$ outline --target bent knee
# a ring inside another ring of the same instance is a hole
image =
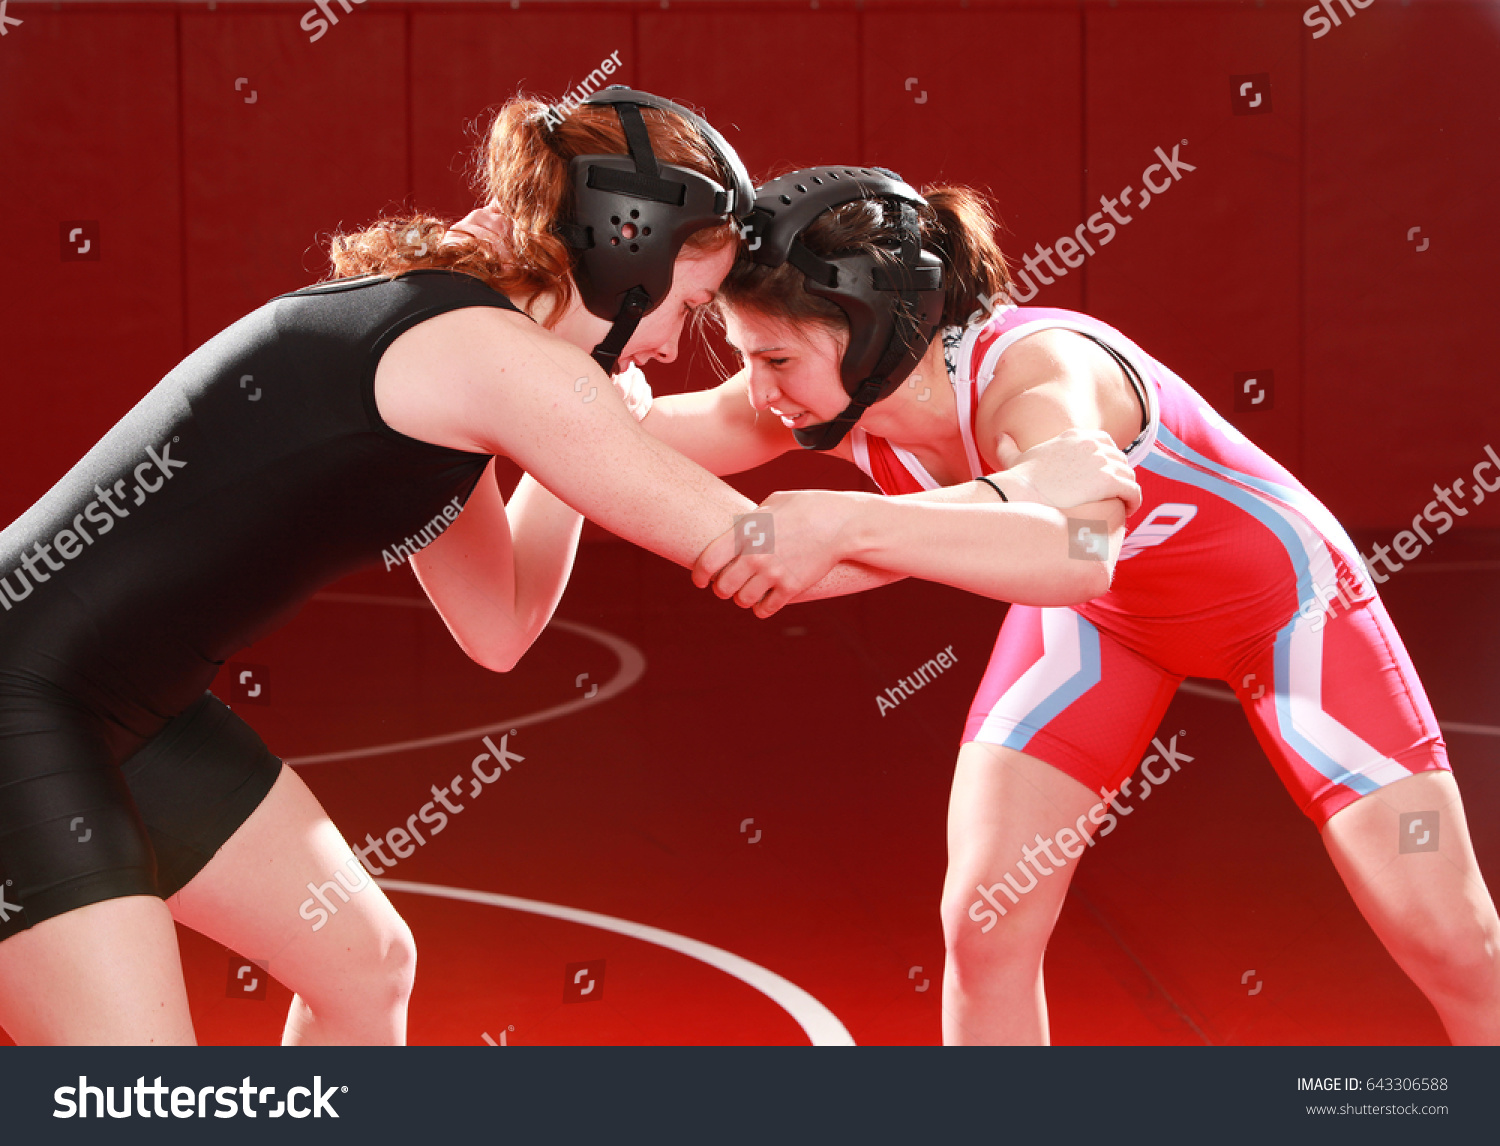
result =
[[[1488,994],[1500,970],[1500,930],[1480,913],[1449,913],[1441,917],[1423,909],[1415,909],[1405,921],[1395,953],[1405,962],[1420,968],[1420,974],[1430,988],[1455,996]]]
[[[382,900],[380,908],[360,913],[342,921],[342,927],[330,927],[307,940],[300,961],[305,964],[294,988],[317,1012],[354,1005],[359,1008],[404,1006],[413,987],[417,955],[416,946],[410,928],[388,903]]]
[[[1056,906],[1041,899],[1031,902],[1019,897],[1014,903],[1002,892],[989,887],[990,895],[984,895],[975,881],[969,881],[959,894],[946,893],[940,907],[947,956],[960,964],[978,967],[1038,963],[1050,937],[1056,917]]]

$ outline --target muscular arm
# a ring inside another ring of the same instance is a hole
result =
[[[748,369],[743,369],[712,389],[657,397],[641,426],[658,439],[718,475],[737,473],[760,466],[796,447],[792,433],[773,416],[760,415],[750,404],[748,392]],[[874,568],[859,562],[845,561],[832,568],[822,579],[797,597],[800,602],[864,592],[903,579],[906,574]]]
[[[731,525],[734,515],[754,509],[752,503],[689,459],[643,432],[606,376],[587,354],[515,314],[486,308],[468,308],[439,316],[407,331],[387,351],[376,380],[377,404],[395,429],[426,441],[474,452],[508,455],[563,502],[614,532],[681,565],[690,566],[707,541]]]
[[[1115,498],[1078,505],[1063,512],[1043,505],[1013,506],[1002,521],[976,506],[984,495],[974,483],[916,497],[888,499],[866,507],[854,522],[853,542],[844,553],[859,560],[1024,604],[1057,605],[1081,603],[1107,591],[1124,532],[1127,505]],[[976,439],[983,461],[992,468],[1014,463],[1000,456],[1002,434],[1023,451],[1070,431],[1106,431],[1118,444],[1130,442],[1139,413],[1114,362],[1096,345],[1068,331],[1048,330],[1019,341],[1002,356],[976,416]],[[1088,546],[1092,531],[1079,538],[1080,522],[1103,523],[1102,536]],[[901,505],[901,501],[947,501],[949,508],[936,513],[922,504]],[[964,543],[965,538],[985,538],[983,546]]]
[[[588,355],[516,314],[489,308],[466,308],[437,316],[406,331],[384,352],[375,379],[376,405],[390,427],[411,437],[453,449],[510,456],[527,471],[507,507],[488,468],[458,520],[412,562],[421,583],[461,647],[479,663],[501,671],[514,665],[549,620],[571,571],[582,513],[612,531],[681,565],[690,566],[707,541],[732,526],[734,515],[752,510],[754,504],[694,463],[642,431],[609,380]]]
[[[795,447],[791,433],[774,416],[758,414],[748,399],[748,370],[742,370],[713,389],[657,397],[648,415],[640,424],[647,432],[717,475],[736,473],[757,467]]]
[[[778,545],[784,533],[816,540],[801,552],[869,567],[869,576],[915,576],[997,599],[1038,606],[1077,604],[1108,591],[1111,563],[1069,545],[1070,517],[1103,522],[1102,534],[1114,537],[1123,526],[1125,506],[1114,498],[1064,511],[1036,502],[1001,503],[992,489],[976,481],[898,497],[808,490],[771,495],[762,506],[772,514]],[[784,587],[804,583],[820,571],[778,569],[793,564],[779,555],[733,557],[733,537],[716,539],[694,567],[695,582],[701,585],[714,578],[716,591],[766,618],[786,603],[845,592],[845,581],[824,577],[800,595]],[[847,592],[868,587],[851,580]],[[1013,471],[1001,480],[1013,483]]]
[[[892,499],[846,494],[840,502],[815,491],[773,495],[762,507],[776,514],[777,537],[807,532],[823,542],[802,552],[855,561],[890,572],[921,577],[1000,599],[1039,605],[1076,604],[1107,592],[1123,536],[1126,513],[1139,504],[1139,490],[1126,479],[1080,503],[1028,478],[1036,495],[1031,505],[998,503],[992,491],[974,482]],[[977,436],[981,459],[992,472],[1007,467],[998,479],[1003,488],[1021,477],[1015,457],[1000,458],[1002,435],[1008,450],[1045,443],[1052,450],[1066,432],[1092,431],[1127,444],[1138,425],[1139,410],[1112,360],[1095,345],[1066,331],[1048,331],[1020,341],[1005,354],[980,407]],[[703,555],[694,571],[697,584],[716,580],[716,591],[765,618],[789,601],[805,599],[795,589],[820,575],[816,566],[798,569],[776,556],[734,557],[732,539],[720,539]],[[1117,455],[1110,468],[1121,477],[1127,469]]]

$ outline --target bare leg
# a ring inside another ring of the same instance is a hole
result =
[[[248,958],[262,961],[270,974],[295,992],[283,1038],[284,1045],[405,1044],[408,999],[415,969],[415,947],[408,927],[364,869],[309,789],[291,767],[284,767],[268,796],[192,881],[168,902],[176,919]],[[334,884],[322,893],[332,908],[317,931],[318,911],[309,908],[307,919],[299,909],[312,896],[307,885]],[[339,887],[338,873],[350,890]]]
[[[1457,785],[1450,773],[1430,770],[1389,785],[1335,813],[1323,830],[1324,844],[1359,909],[1393,957],[1432,1002],[1454,1044],[1500,1045],[1500,919],[1476,862]],[[1438,812],[1436,823],[1423,822],[1407,844],[1419,843],[1421,831],[1433,831],[1440,846],[1437,851],[1401,851],[1401,813]]]
[[[943,984],[943,1034],[945,1044],[1043,1045],[1050,1040],[1043,977],[1043,958],[1079,857],[1069,858],[1054,841],[1059,829],[1070,828],[1087,838],[1094,829],[1086,814],[1100,799],[1083,785],[1052,766],[1018,751],[970,742],[960,749],[950,801],[948,828],[949,862],[941,909],[947,951]],[[1060,865],[1038,847],[1038,835],[1050,844],[1051,855],[1063,861]],[[998,908],[981,896],[980,887],[988,889]],[[1007,871],[1020,891],[1003,882]],[[1029,849],[1034,860],[1023,863],[1023,849]]]
[[[191,1045],[195,1043],[172,917],[160,899],[137,895],[98,902],[46,919],[0,943],[0,1025],[20,1045]]]

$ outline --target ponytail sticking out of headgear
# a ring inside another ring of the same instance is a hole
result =
[[[424,213],[385,217],[361,231],[333,236],[330,254],[335,279],[440,267],[471,274],[530,309],[536,299],[550,300],[550,324],[578,291],[588,311],[614,324],[592,356],[609,372],[639,320],[670,293],[675,261],[684,250],[713,250],[737,240],[753,198],[753,183],[731,145],[705,120],[670,100],[616,86],[592,94],[554,123],[549,104],[521,95],[499,110],[477,155],[476,185],[484,205],[454,225]]]

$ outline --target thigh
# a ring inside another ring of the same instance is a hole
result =
[[[120,771],[147,831],[157,863],[157,892],[163,899],[173,896],[193,879],[268,796],[283,766],[254,730],[211,693],[205,693],[124,761]]]
[[[1371,598],[1348,608],[1296,617],[1268,643],[1236,669],[1230,680],[1259,740],[1292,797],[1320,829],[1338,812],[1362,798],[1416,774],[1450,769],[1439,726],[1409,657],[1379,598]]]
[[[1182,678],[1126,647],[1070,608],[1010,607],[968,717],[962,740],[993,745],[1044,761],[1096,793],[1119,790],[1139,764]]]
[[[291,768],[283,768],[269,794],[192,879],[168,903],[176,920],[264,966],[270,974],[297,993],[310,996],[334,989],[340,977],[362,969],[350,966],[411,943],[407,926],[370,876],[300,776]]]
[[[0,947],[31,927],[76,909],[117,897],[156,895],[155,859],[148,834],[121,774],[103,722],[72,698],[41,681],[0,673]]]
[[[1003,934],[1015,935],[1018,926],[1036,935],[1043,944],[1055,921],[1080,856],[1091,843],[1095,825],[1089,822],[1089,810],[1102,804],[1097,794],[1050,764],[1014,750],[981,743],[963,744],[955,771],[948,816],[948,864],[943,897],[945,930],[950,951],[980,940],[1004,919]]]
[[[195,1043],[173,921],[164,903],[154,895],[131,895],[100,900],[42,920],[0,943],[0,1025],[19,1045],[191,1045]]]
[[[1450,771],[1429,771],[1404,778],[1353,802],[1334,814],[1323,829],[1324,844],[1353,899],[1377,935],[1399,960],[1421,951],[1449,949],[1459,953],[1473,944],[1492,944],[1498,931],[1495,909],[1475,857],[1458,788]]]

